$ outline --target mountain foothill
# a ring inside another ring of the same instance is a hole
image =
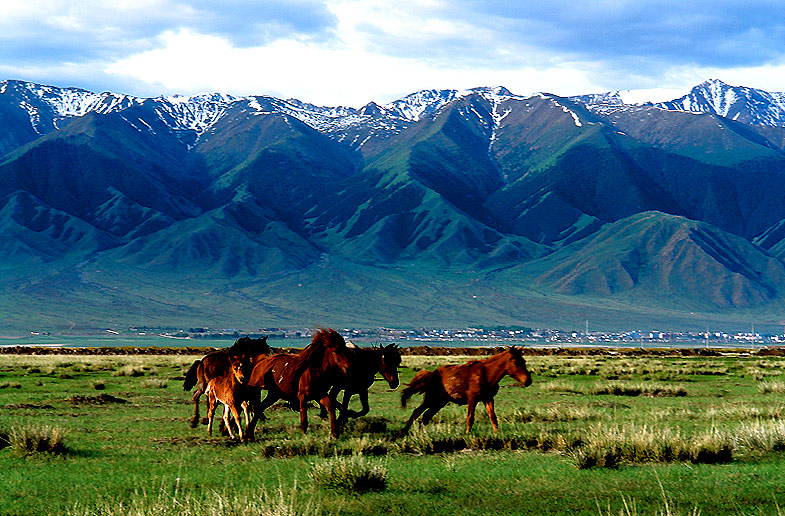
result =
[[[0,297],[6,315],[0,329],[177,325],[255,327],[275,325],[442,326],[522,325],[556,328],[582,328],[586,320],[607,329],[737,327],[780,325],[785,294],[785,95],[709,80],[671,102],[627,104],[619,92],[566,97],[548,94],[516,95],[501,87],[421,91],[385,105],[371,103],[359,109],[321,107],[292,99],[218,94],[146,98],[8,80],[0,83]]]

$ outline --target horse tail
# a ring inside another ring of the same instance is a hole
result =
[[[197,371],[200,364],[202,360],[196,360],[191,366],[186,374],[183,387],[185,391],[189,391],[196,385],[197,381]]]
[[[403,390],[401,394],[401,406],[405,409],[407,401],[412,395],[425,392],[429,383],[435,372],[424,370],[420,370]]]

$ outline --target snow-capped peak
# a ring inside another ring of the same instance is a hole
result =
[[[423,90],[406,96],[401,99],[392,102],[382,107],[395,115],[410,121],[416,122],[426,116],[436,113],[444,106],[470,93],[470,90]]]
[[[785,94],[778,92],[769,92],[753,88],[729,85],[718,79],[710,79],[692,88],[689,93],[672,101],[657,103],[656,106],[663,109],[676,110],[694,113],[709,113],[755,125],[785,126]]]

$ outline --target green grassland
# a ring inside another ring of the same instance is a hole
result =
[[[472,435],[464,435],[465,407],[447,406],[427,428],[416,425],[408,437],[395,436],[421,398],[415,395],[406,410],[400,407],[399,394],[378,380],[371,389],[371,414],[349,424],[338,440],[329,440],[328,425],[311,409],[309,434],[304,437],[297,427],[299,417],[286,406],[274,405],[257,428],[255,443],[241,444],[205,427],[189,428],[193,400],[182,388],[183,374],[196,356],[0,355],[0,444],[0,510],[1,515],[74,514],[156,514],[338,514],[342,515],[421,514],[622,514],[782,514],[785,503],[785,357],[726,352],[719,356],[639,355],[607,351],[603,353],[526,357],[535,382],[526,389],[505,378],[495,403],[501,430],[494,435],[480,406]],[[384,487],[365,492],[322,484],[314,471],[335,469],[341,457],[362,457],[361,467],[382,471]],[[417,370],[467,360],[467,356],[405,356],[400,380],[409,381]],[[61,434],[63,447],[49,452],[30,451],[17,443],[20,431]]]

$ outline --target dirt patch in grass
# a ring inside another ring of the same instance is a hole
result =
[[[75,395],[67,400],[74,404],[109,404],[114,403],[121,404],[128,403],[128,401],[108,394],[99,394],[101,395],[91,396]]]
[[[16,404],[8,404],[3,406],[4,409],[14,410],[23,409],[51,409],[55,408],[51,405],[42,403],[38,404],[32,403],[20,403]]]

